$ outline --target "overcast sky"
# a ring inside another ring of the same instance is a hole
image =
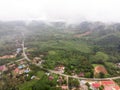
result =
[[[111,22],[120,22],[120,0],[0,0],[0,20],[35,20],[43,20],[47,21],[58,20],[64,20],[70,22],[78,22],[84,20],[98,21]]]

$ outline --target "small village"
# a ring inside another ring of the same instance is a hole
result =
[[[93,78],[89,79],[90,78],[85,78],[85,74],[82,72],[81,72],[78,74],[77,75],[74,71],[71,75],[67,75],[66,72],[67,72],[66,69],[67,67],[62,64],[58,64],[53,68],[55,69],[51,70],[46,68],[44,68],[44,63],[46,63],[46,60],[42,59],[46,56],[42,54],[40,54],[37,58],[37,56],[30,60],[31,61],[27,60],[30,55],[28,52],[26,55],[25,50],[27,49],[23,44],[17,43],[19,47],[17,48],[16,52],[10,55],[5,55],[0,57],[1,60],[15,58],[19,55],[23,58],[13,61],[10,62],[0,66],[0,83],[4,83],[4,80],[9,78],[10,79],[16,81],[16,82],[15,86],[17,84],[19,85],[26,82],[37,81],[41,80],[41,77],[45,76],[50,83],[54,83],[55,87],[57,87],[61,89],[62,90],[120,90],[120,88],[118,84],[114,81],[111,79],[98,78],[100,79]],[[94,75],[98,74],[102,72],[103,74],[107,74],[107,70],[104,67],[99,65],[94,68]],[[120,63],[116,63],[116,67],[120,68]],[[41,73],[43,73],[43,76],[41,76]],[[28,58],[27,56],[28,54]],[[40,74],[37,74],[38,73]]]
[[[68,89],[73,90],[120,90],[120,87],[112,80],[100,80],[96,81],[94,80],[92,81],[88,79],[89,80],[83,80],[72,78],[69,78],[73,81],[69,82],[69,80],[67,76],[66,78],[67,74],[66,76],[64,75],[65,69],[66,67],[63,65],[59,65],[54,68],[54,71],[58,73],[48,72],[50,71],[44,71],[44,75],[46,75],[46,78],[47,76],[49,81],[53,81],[54,79],[56,80],[57,83],[56,82],[56,87],[60,87],[63,90],[70,90]],[[30,61],[32,62],[29,62],[25,59],[24,58],[14,62],[3,65],[0,66],[0,81],[2,81],[2,78],[8,77],[13,78],[19,80],[19,79],[23,82],[30,81],[34,79],[36,80],[40,80],[40,77],[35,75],[33,74],[35,73],[30,73],[35,70],[31,68],[31,65],[34,65],[40,67],[38,66],[42,67],[42,63],[43,63],[46,61],[41,59],[45,56],[44,55],[40,55],[40,57],[36,57],[32,60]],[[77,75],[75,74],[73,74],[73,78],[75,76],[76,77],[84,77],[84,73],[81,73]],[[7,56],[6,58],[12,58],[11,56]],[[57,79],[54,78],[56,77],[56,76],[57,74]],[[118,66],[120,65],[118,64],[117,64]],[[5,58],[5,56],[3,57]],[[99,71],[98,73],[100,73]],[[21,78],[23,79],[20,79]]]
[[[120,0],[0,0],[0,90],[120,90],[120,9]]]

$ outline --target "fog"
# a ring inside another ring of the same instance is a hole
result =
[[[120,4],[119,6],[120,0],[0,0],[0,20],[35,20],[52,21],[58,21],[60,20],[70,22],[78,22],[87,20],[90,21],[95,21],[112,22],[119,22],[120,20]]]

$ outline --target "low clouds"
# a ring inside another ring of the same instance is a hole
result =
[[[64,20],[70,22],[78,22],[84,20],[98,21],[111,22],[119,22],[120,20],[120,4],[119,6],[120,1],[118,0],[0,0],[0,20],[30,20],[35,19],[51,21],[54,20]]]

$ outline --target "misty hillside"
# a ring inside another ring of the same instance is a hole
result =
[[[99,39],[109,38],[111,35],[113,38],[118,37],[119,39],[120,29],[120,23],[106,24],[107,23],[97,22],[87,22],[87,21],[79,23],[80,24],[68,24],[64,22],[51,22],[47,23],[42,21],[34,21],[28,22],[20,21],[16,21],[2,22],[1,20],[0,25],[0,32],[1,36],[0,34],[1,39],[6,36],[13,36],[18,35],[22,32],[24,32],[24,34],[29,35],[31,34],[34,35],[34,33],[39,35],[42,34],[40,35],[47,34],[45,35],[52,34],[59,33],[63,33],[75,35],[79,37],[80,37],[79,35],[85,34],[89,39],[98,40],[97,37],[99,37]]]
[[[68,24],[65,22],[51,22],[35,21],[28,22],[20,21],[16,21],[2,22],[1,20],[0,25],[0,43],[1,43],[0,47],[3,47],[1,48],[0,48],[2,51],[7,50],[5,49],[12,50],[10,49],[14,47],[13,43],[15,43],[16,39],[22,39],[22,33],[24,33],[25,39],[29,44],[33,42],[31,41],[36,41],[36,43],[39,42],[44,41],[48,41],[50,40],[57,41],[55,40],[59,41],[59,45],[58,46],[63,43],[58,40],[68,40],[68,41],[73,39],[76,40],[82,40],[82,41],[87,43],[90,45],[96,45],[102,48],[104,48],[103,50],[108,48],[109,49],[113,49],[119,51],[120,41],[120,23],[113,23],[109,24],[100,22],[87,22],[87,21],[75,24]],[[10,45],[11,47],[11,48],[9,47]],[[5,48],[8,47],[10,48]],[[74,45],[73,46],[74,48]],[[1,54],[2,56],[2,53]]]

